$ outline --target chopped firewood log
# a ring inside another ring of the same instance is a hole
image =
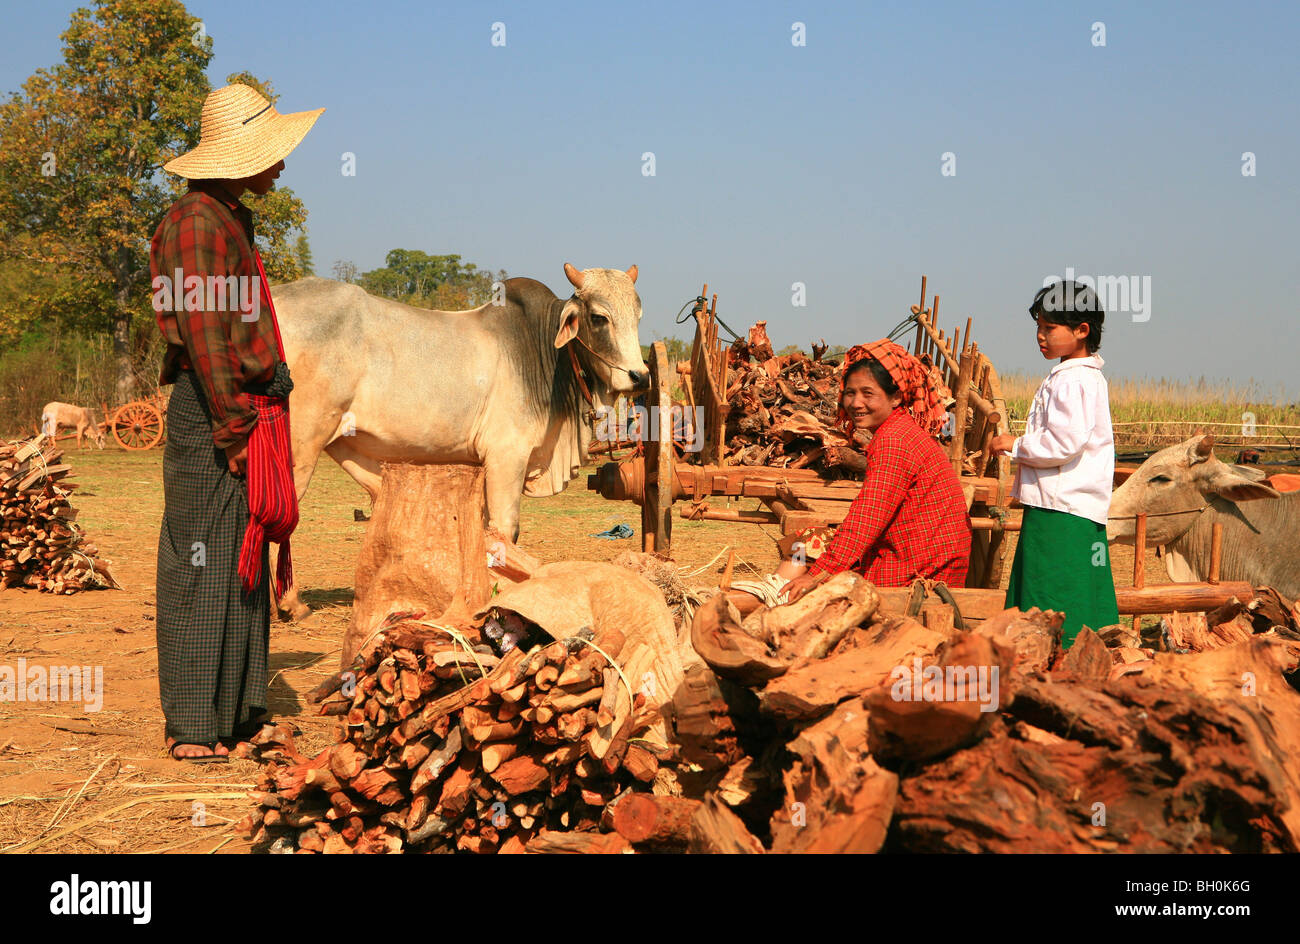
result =
[[[749,689],[718,677],[705,663],[697,662],[687,668],[682,686],[674,696],[674,711],[676,718],[676,736],[684,760],[698,766],[707,773],[726,769],[747,755],[741,745],[740,740],[745,730],[752,727],[757,714],[757,699]]]
[[[613,828],[617,833],[633,843],[656,843],[685,844],[690,841],[692,822],[695,812],[701,806],[700,801],[686,798],[633,793],[621,798],[612,815]]]
[[[484,503],[483,470],[480,466],[447,464],[385,463],[382,474],[383,479],[362,544],[354,584],[356,589],[351,621],[344,639],[340,665],[348,667],[361,649],[372,644],[376,627],[390,611],[418,606],[443,622],[454,623],[488,599],[490,590],[481,511]]]
[[[525,852],[537,854],[630,854],[636,852],[631,844],[623,837],[615,833],[583,832],[560,832],[544,830],[525,844]]]

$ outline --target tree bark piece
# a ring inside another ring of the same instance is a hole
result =
[[[687,851],[701,853],[726,854],[761,854],[766,852],[761,843],[716,794],[709,794],[694,812],[690,826],[690,840]]]
[[[1058,743],[1019,740],[1000,728],[976,745],[930,765],[903,782],[888,848],[918,852],[1204,852],[1297,851],[1300,847],[1300,779],[1293,762],[1300,745],[1300,697],[1283,675],[1297,666],[1296,657],[1284,641],[1261,637],[1237,645],[1194,655],[1158,654],[1142,673],[1096,687],[1075,679],[1023,682],[1005,714],[1061,739]]]
[[[1014,664],[1014,650],[1000,638],[962,632],[940,648],[936,663],[923,666],[923,660],[914,659],[912,666],[901,666],[898,675],[889,685],[877,688],[864,699],[870,712],[870,752],[883,763],[924,761],[975,742],[987,732],[1011,693],[1010,667]]]
[[[786,719],[797,720],[815,717],[844,699],[873,690],[886,682],[894,668],[900,665],[910,666],[915,658],[929,659],[944,640],[944,634],[927,628],[911,618],[899,617],[865,628],[868,640],[861,646],[823,659],[801,663],[780,677],[769,682],[758,694],[764,712]]]
[[[880,849],[891,819],[898,787],[897,775],[878,766],[869,754],[866,732],[867,709],[862,699],[856,698],[839,705],[830,715],[799,733],[786,747],[797,759],[784,775],[785,793],[783,805],[772,815],[772,852],[824,853],[839,852],[874,853]]]
[[[350,665],[358,650],[387,614],[395,610],[421,609],[442,619],[476,609],[489,598],[487,558],[482,522],[483,500],[483,470],[480,466],[396,464],[384,464],[380,491],[363,541],[355,579],[356,592],[352,620],[344,640],[342,666]]]

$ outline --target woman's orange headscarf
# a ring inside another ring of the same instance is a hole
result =
[[[840,397],[836,421],[850,436],[854,429],[852,421],[844,409],[842,403],[845,379],[849,369],[855,362],[868,358],[878,361],[886,370],[898,388],[903,406],[927,435],[937,436],[946,421],[947,413],[931,384],[925,367],[903,347],[886,339],[852,347],[845,353],[840,380]]]

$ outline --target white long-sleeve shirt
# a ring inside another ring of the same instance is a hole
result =
[[[1111,499],[1114,471],[1114,441],[1109,407],[1107,382],[1101,370],[1104,362],[1098,355],[1066,360],[1053,368],[1036,393],[1029,412],[1025,434],[1015,440],[1010,455],[1019,463],[1011,494],[1024,505],[1061,511],[1105,524]]]

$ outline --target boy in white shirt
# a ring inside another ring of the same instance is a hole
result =
[[[1059,360],[1035,394],[1023,436],[1002,435],[991,440],[994,453],[1007,453],[1019,463],[1011,494],[1024,506],[1022,527],[1015,552],[1005,605],[1026,610],[1033,606],[1065,612],[1062,645],[1069,649],[1082,626],[1097,629],[1120,622],[1105,531],[1114,475],[1114,445],[1103,361],[1096,353],[1100,345],[1104,315],[1093,289],[1076,282],[1055,282],[1039,291],[1028,311],[1036,322],[1038,347],[1045,358]]]

